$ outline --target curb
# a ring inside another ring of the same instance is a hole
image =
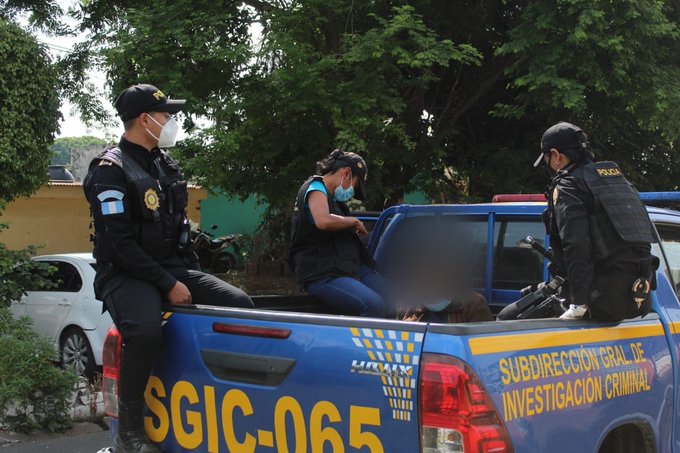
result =
[[[95,391],[92,385],[86,380],[79,380],[74,389],[70,412],[74,422],[87,421],[91,421],[95,419],[101,419],[104,415],[104,411],[103,394],[101,390]]]
[[[86,379],[79,379],[72,390],[72,395],[68,402],[69,406],[68,413],[71,417],[75,426],[68,431],[90,429],[95,426],[102,426],[102,422],[104,414],[103,392],[97,389],[100,385],[91,383]],[[36,438],[57,438],[64,437],[64,433],[50,433],[37,430],[28,434],[23,434],[10,431],[0,421],[0,451],[4,451],[3,447],[32,440],[36,440]],[[14,411],[11,406],[6,412],[10,414]]]

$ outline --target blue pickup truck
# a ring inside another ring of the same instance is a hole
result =
[[[679,387],[680,305],[676,292],[680,283],[680,213],[651,206],[647,209],[659,235],[653,252],[662,259],[651,313],[645,317],[617,323],[539,319],[460,324],[432,324],[352,317],[329,312],[309,297],[254,297],[256,309],[236,309],[205,306],[171,307],[163,315],[165,346],[147,386],[145,427],[149,436],[164,452],[397,453],[443,453],[572,452],[629,453],[680,452],[680,402]],[[440,239],[463,222],[469,230],[466,242],[477,258],[470,261],[479,291],[484,294],[495,312],[519,297],[521,287],[546,279],[546,265],[542,256],[519,241],[527,235],[546,240],[540,216],[546,205],[537,201],[467,205],[398,206],[385,211],[376,224],[368,246],[379,264],[389,269],[395,262],[408,263],[403,254],[425,232]],[[105,344],[103,382],[108,420],[115,436],[120,337],[113,328]],[[641,194],[647,202],[680,200],[678,193]]]

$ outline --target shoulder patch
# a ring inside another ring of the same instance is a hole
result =
[[[552,202],[554,206],[557,202],[559,195],[560,191],[559,187],[555,187],[553,191],[552,198]]]
[[[97,197],[101,202],[100,206],[102,215],[111,215],[124,213],[124,205],[123,201],[124,195],[122,192],[115,190],[107,190],[98,194]]]
[[[111,166],[113,162],[105,160],[101,160],[98,165],[99,166]]]

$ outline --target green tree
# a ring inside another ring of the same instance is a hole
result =
[[[50,156],[49,146],[54,140],[54,135],[58,129],[59,111],[59,96],[57,74],[44,49],[32,36],[18,26],[0,17],[0,61],[4,61],[0,68],[0,139],[0,173],[4,176],[0,180],[0,202],[10,201],[18,196],[31,195],[47,178],[47,168]]]
[[[56,139],[50,148],[52,155],[50,162],[53,165],[69,165],[72,160],[72,154],[74,150],[85,149],[94,146],[106,145],[107,141],[98,137],[92,136],[80,136],[78,137],[61,137]]]
[[[522,12],[520,23],[509,32],[509,39],[498,50],[498,54],[512,56],[513,63],[508,72],[513,100],[506,104],[498,102],[494,113],[504,118],[546,118],[548,123],[565,118],[581,125],[589,134],[592,145],[599,158],[616,159],[627,170],[628,176],[643,190],[670,190],[678,187],[680,157],[674,144],[680,136],[680,128],[674,119],[680,111],[680,49],[677,2],[657,0],[625,1],[545,0],[529,4]]]
[[[588,132],[599,156],[617,158],[643,190],[677,180],[678,165],[666,170],[666,179],[655,174],[667,160],[679,160],[673,144],[679,133],[673,118],[679,113],[677,4],[669,1],[541,0],[529,2],[442,0],[355,2],[348,0],[250,0],[239,2],[151,0],[133,8],[128,1],[91,0],[83,11],[84,25],[95,32],[93,41],[103,46],[104,66],[109,69],[115,92],[134,81],[150,80],[189,100],[186,127],[192,134],[179,150],[185,168],[201,183],[241,195],[257,192],[278,209],[287,210],[301,181],[314,170],[314,163],[337,145],[363,154],[369,162],[369,209],[398,201],[405,190],[420,189],[447,200],[471,197],[485,198],[497,191],[536,191],[546,183],[542,175],[531,170],[542,130],[559,119],[581,124]],[[252,21],[262,25],[262,36],[252,44],[246,28]],[[209,127],[195,128],[197,118],[209,119]]]
[[[34,37],[9,20],[16,14],[34,8],[32,19],[37,23],[44,23],[47,14],[55,13],[56,2],[11,1],[0,1],[0,58],[4,63],[0,68],[0,171],[4,177],[0,181],[0,212],[8,202],[18,197],[33,194],[47,179],[47,170],[50,153],[48,145],[53,142],[60,118],[57,85],[57,74],[44,49]],[[36,248],[30,247],[24,250],[10,250],[0,242],[0,306],[8,306],[20,297],[28,286],[43,286],[48,284],[39,277],[47,270],[44,265],[30,262],[29,258],[35,254]],[[0,232],[8,227],[0,223]]]
[[[57,73],[44,50],[31,35],[9,20],[15,14],[35,7],[31,19],[34,25],[56,26],[51,15],[57,2],[0,1],[0,59],[4,62],[0,68],[0,171],[3,176],[0,182],[0,210],[10,201],[18,197],[32,194],[47,178],[47,168],[50,156],[49,145],[58,129],[59,105]],[[20,250],[10,250],[0,242],[0,354],[3,358],[0,368],[0,421],[11,429],[27,432],[38,427],[53,431],[65,430],[71,423],[68,412],[68,401],[75,378],[74,374],[54,367],[55,351],[50,341],[34,334],[27,319],[14,320],[7,307],[22,296],[27,287],[42,288],[49,286],[43,277],[48,270],[46,265],[30,261],[36,250],[35,246]],[[0,224],[0,232],[6,228],[6,224]],[[10,406],[13,412],[6,412]]]
[[[12,19],[21,14],[28,14],[29,23],[34,26],[57,33],[65,33],[66,29],[61,21],[63,12],[57,0],[0,0],[0,17],[8,19]]]

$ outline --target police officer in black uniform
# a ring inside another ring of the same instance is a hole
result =
[[[84,181],[84,191],[90,205],[95,227],[94,252],[97,262],[95,293],[105,304],[122,336],[123,346],[120,368],[119,409],[119,431],[115,441],[118,453],[137,452],[160,452],[146,437],[143,425],[144,393],[154,360],[162,345],[161,318],[162,304],[184,305],[193,303],[243,307],[253,307],[252,301],[243,291],[200,271],[190,238],[186,210],[188,198],[187,185],[178,166],[161,148],[174,146],[178,126],[172,115],[180,111],[185,104],[185,100],[170,100],[156,87],[144,83],[130,87],[121,93],[114,104],[124,124],[125,132],[117,146],[108,149],[92,161],[89,172]]]
[[[542,138],[541,145],[542,151],[534,166],[545,165],[552,179],[547,196],[548,206],[544,217],[559,274],[568,278],[570,307],[560,318],[567,319],[580,319],[588,313],[592,318],[605,321],[617,321],[646,315],[651,308],[650,291],[654,286],[654,272],[658,266],[658,259],[651,255],[652,227],[648,215],[636,189],[624,176],[615,162],[593,162],[594,157],[588,148],[587,136],[580,128],[570,123],[561,122],[547,129]]]

